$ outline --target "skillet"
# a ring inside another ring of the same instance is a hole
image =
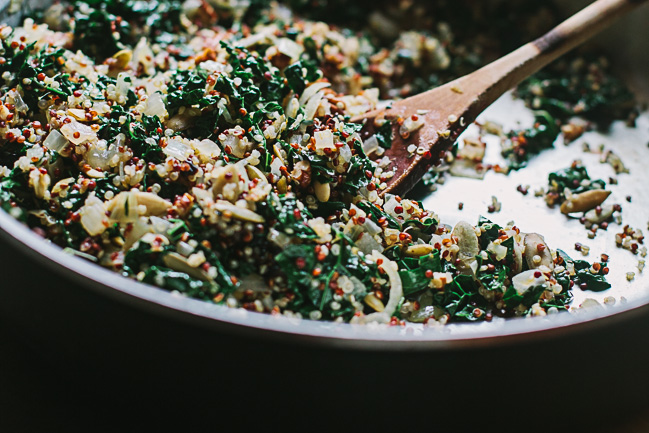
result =
[[[284,319],[231,310],[184,298],[118,276],[75,257],[65,255],[7,215],[0,212],[0,228],[3,282],[0,292],[0,321],[33,347],[46,362],[56,365],[56,371],[86,392],[98,392],[122,409],[138,404],[145,414],[155,406],[160,417],[166,409],[188,410],[204,404],[242,418],[253,411],[260,420],[288,422],[295,427],[318,421],[323,426],[353,426],[387,426],[397,413],[407,417],[411,427],[454,425],[458,430],[469,429],[478,420],[514,425],[520,422],[532,430],[530,410],[550,425],[592,425],[613,420],[621,411],[630,412],[648,406],[649,376],[643,370],[649,359],[649,351],[644,343],[649,333],[649,296],[640,296],[615,309],[586,311],[579,315],[561,315],[548,320],[518,320],[487,327],[468,325],[438,332],[410,333],[394,328],[383,330]],[[157,404],[149,408],[142,401],[155,398]],[[210,397],[197,403],[206,392]]]

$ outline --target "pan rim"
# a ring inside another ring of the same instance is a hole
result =
[[[391,351],[407,350],[414,351],[438,351],[475,349],[543,340],[591,330],[630,319],[649,312],[649,293],[623,305],[581,311],[577,314],[563,313],[554,316],[500,320],[492,323],[453,324],[414,333],[400,327],[379,327],[341,323],[324,322],[251,312],[238,308],[234,309],[179,295],[123,276],[84,259],[66,253],[59,247],[46,241],[3,210],[0,214],[0,236],[7,246],[20,249],[31,259],[59,275],[75,282],[77,286],[131,307],[214,331],[230,333],[243,337],[271,339],[279,343],[300,344],[345,349]]]

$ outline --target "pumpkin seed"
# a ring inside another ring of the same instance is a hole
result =
[[[560,211],[565,214],[568,214],[587,211],[593,209],[605,201],[611,192],[600,189],[596,189],[573,195],[561,204]]]

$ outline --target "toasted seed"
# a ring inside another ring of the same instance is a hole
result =
[[[370,293],[365,296],[364,301],[365,303],[373,309],[378,312],[383,312],[385,309],[385,307],[381,300],[380,300],[372,293]]]
[[[280,178],[276,185],[277,189],[280,194],[285,194],[287,191],[287,182],[286,177],[281,177],[283,178]]]
[[[560,209],[562,213],[569,214],[579,212],[585,212],[594,208],[604,202],[611,192],[600,189],[596,189],[577,194],[574,195],[562,203]]]
[[[327,202],[329,200],[330,196],[330,184],[328,183],[324,183],[324,184],[317,181],[314,181],[314,186],[315,194],[319,201],[323,202]]]
[[[554,264],[551,252],[544,240],[543,237],[535,233],[530,233],[525,236],[524,240],[525,246],[525,252],[524,250],[525,259],[530,269],[537,269],[544,265],[551,270],[554,269]]]
[[[434,249],[433,245],[425,244],[416,244],[409,246],[405,249],[404,254],[409,257],[419,257],[424,256],[431,253]]]
[[[115,63],[110,66],[115,69],[125,69],[131,61],[132,57],[132,51],[127,49],[119,51],[112,56],[113,59],[115,59]]]

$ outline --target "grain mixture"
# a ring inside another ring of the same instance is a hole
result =
[[[349,118],[376,108],[379,101],[409,95],[442,81],[472,64],[473,54],[454,47],[450,27],[439,25],[436,32],[398,31],[385,44],[366,32],[353,31],[297,17],[286,6],[266,3],[178,1],[58,2],[17,28],[1,27],[0,88],[0,199],[4,209],[50,241],[122,275],[206,301],[267,313],[358,323],[374,321],[397,324],[405,320],[432,324],[551,313],[569,308],[572,286],[595,290],[606,289],[606,263],[588,263],[551,249],[540,234],[522,232],[515,226],[501,227],[481,217],[477,225],[461,222],[450,228],[415,200],[380,193],[392,173],[390,160],[381,154],[391,145],[390,128],[382,128],[372,137],[361,136],[361,125],[350,123]],[[371,15],[370,24],[390,31],[385,15]],[[421,127],[414,119],[406,119],[409,132]]]

